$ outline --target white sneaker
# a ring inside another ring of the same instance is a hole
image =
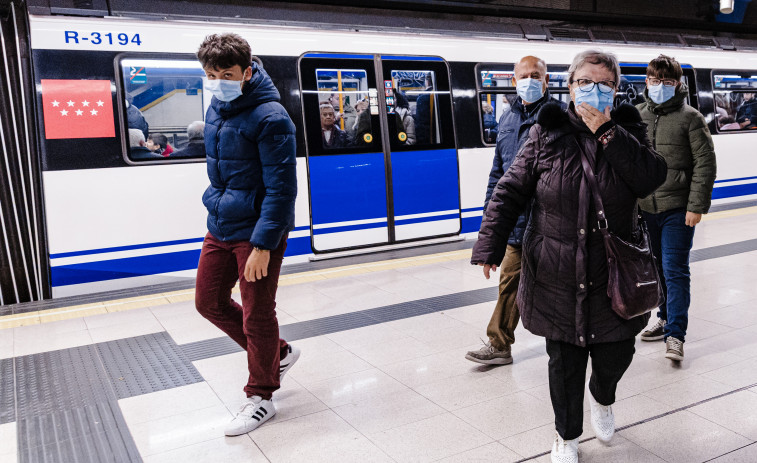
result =
[[[615,427],[614,415],[611,406],[605,406],[597,402],[590,390],[587,382],[587,389],[591,411],[591,424],[597,438],[603,444],[608,445],[614,435]]]
[[[556,432],[555,440],[552,447],[551,456],[551,463],[579,463],[578,452],[578,446],[579,440],[578,438],[570,440],[563,440],[560,435]]]
[[[288,343],[287,354],[284,358],[280,360],[280,381],[282,380],[286,372],[296,363],[299,358],[301,352],[299,348],[295,347]]]
[[[225,427],[225,436],[235,436],[248,433],[254,430],[275,415],[276,411],[274,404],[271,400],[264,400],[258,396],[252,396],[244,401],[239,411],[233,420]]]

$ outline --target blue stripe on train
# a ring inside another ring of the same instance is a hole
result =
[[[77,251],[52,254],[50,256],[51,259],[97,254],[131,250],[152,248],[183,244],[203,242],[205,238],[192,238],[188,239],[138,244],[123,246]],[[293,229],[292,231],[296,231],[309,230],[310,226],[301,226]]]
[[[127,278],[196,269],[199,261],[200,249],[133,257],[51,267],[51,282],[53,287],[118,279]],[[310,236],[292,238],[288,239],[285,257],[312,253]]]
[[[407,225],[411,224],[431,222],[444,220],[455,219],[459,219],[460,216],[457,212],[452,214],[449,214],[434,216],[409,219],[396,220],[394,225]]]
[[[476,216],[474,217],[466,217],[462,218],[462,228],[461,233],[466,233],[479,232],[482,220],[482,216]]]
[[[131,245],[96,249],[59,253],[50,255],[50,259],[69,257],[88,255],[131,250],[142,249],[175,245],[202,242],[205,238],[192,238],[190,239],[177,240]]]
[[[712,198],[713,200],[748,195],[757,194],[757,183],[753,183],[749,184],[745,184],[720,187],[715,187],[713,191]]]

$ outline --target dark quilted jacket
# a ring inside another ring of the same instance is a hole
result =
[[[203,195],[203,202],[208,210],[207,228],[216,238],[224,241],[247,240],[264,249],[275,249],[284,235],[293,228],[295,199],[297,191],[295,150],[296,146],[295,127],[286,111],[279,102],[279,94],[268,75],[256,63],[252,63],[253,75],[250,82],[244,85],[243,95],[230,102],[222,102],[214,97],[207,112],[204,133],[208,175],[211,183]]]
[[[536,122],[536,116],[540,108],[549,101],[562,107],[566,107],[564,103],[552,98],[547,90],[543,98],[531,105],[523,105],[522,101],[518,96],[509,111],[503,113],[498,125],[495,154],[489,178],[484,207],[485,210],[497,183],[504,173],[510,166],[528,137],[529,130]],[[508,244],[519,247],[521,246],[526,224],[526,213],[521,215],[508,240]]]
[[[707,213],[710,207],[713,188],[716,175],[716,158],[713,141],[704,116],[684,101],[688,96],[688,88],[683,83],[677,90],[673,98],[659,105],[653,102],[648,95],[648,90],[644,90],[645,102],[637,106],[643,120],[648,126],[648,134],[656,151],[665,159],[668,166],[667,178],[664,184],[651,195],[640,202],[640,207],[647,213],[657,213],[685,207],[687,211],[698,213]]]
[[[644,328],[649,318],[648,314],[626,321],[613,312],[607,294],[606,255],[601,235],[597,229],[595,212],[582,168],[579,143],[593,161],[610,230],[628,240],[635,227],[637,199],[648,195],[666,180],[666,163],[652,148],[637,110],[627,104],[613,114],[614,122],[609,122],[596,132],[600,134],[615,126],[615,135],[605,149],[572,110],[564,111],[550,104],[541,110],[537,124],[530,131],[529,138],[510,168],[498,183],[484,216],[478,240],[473,250],[472,263],[500,264],[505,253],[507,238],[521,213],[532,199],[531,212],[524,238],[521,277],[517,300],[524,326],[533,333],[550,339],[582,346],[593,343],[612,342],[632,338]]]

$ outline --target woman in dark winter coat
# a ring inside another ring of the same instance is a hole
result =
[[[522,211],[531,203],[531,213],[523,243],[522,277],[517,300],[524,326],[535,334],[545,337],[549,361],[549,380],[557,434],[552,449],[552,462],[578,462],[577,446],[582,430],[584,385],[588,358],[592,358],[592,373],[589,383],[592,425],[599,441],[607,443],[614,433],[614,417],[610,406],[614,403],[616,386],[633,359],[635,336],[646,326],[649,314],[626,321],[613,311],[607,292],[606,254],[581,160],[582,150],[587,153],[598,182],[610,231],[628,240],[636,226],[637,200],[648,195],[664,182],[667,168],[665,162],[652,148],[637,109],[625,104],[611,113],[613,98],[620,79],[620,69],[615,55],[589,50],[576,56],[569,70],[569,79],[572,102],[566,111],[552,104],[542,109],[528,139],[512,165],[498,183],[486,210],[472,258],[472,263],[482,265],[487,278],[502,260],[509,235]]]

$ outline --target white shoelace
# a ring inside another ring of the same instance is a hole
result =
[[[669,345],[670,343],[670,348],[680,351],[682,346],[682,342],[679,340],[672,337],[668,339]]]
[[[240,417],[251,418],[256,408],[257,404],[251,401],[247,401],[241,406],[237,415]]]

